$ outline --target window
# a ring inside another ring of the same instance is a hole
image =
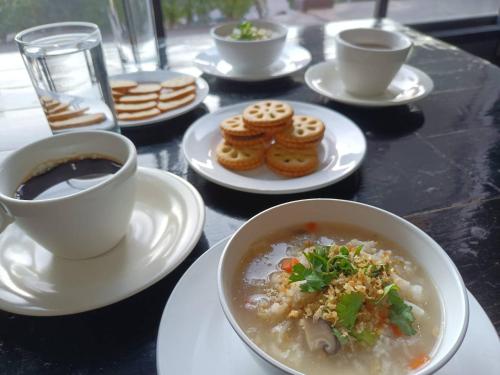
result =
[[[387,17],[402,23],[411,24],[449,20],[461,18],[472,18],[489,15],[494,15],[498,14],[500,6],[500,0],[407,0],[390,0]]]

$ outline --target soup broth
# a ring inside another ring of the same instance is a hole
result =
[[[307,375],[404,374],[421,367],[431,358],[440,334],[442,322],[439,297],[429,278],[404,249],[375,234],[354,227],[328,223],[311,223],[294,227],[257,241],[252,245],[237,271],[232,292],[235,315],[240,325],[253,342],[277,360]],[[321,264],[320,256],[327,260]]]

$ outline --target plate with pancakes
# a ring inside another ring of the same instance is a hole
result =
[[[236,190],[260,194],[288,194],[314,190],[333,184],[350,175],[361,165],[366,152],[366,140],[362,132],[350,119],[335,111],[317,105],[299,102],[267,99],[241,103],[222,108],[200,118],[190,126],[184,137],[182,146],[184,155],[190,165],[196,172],[214,183]]]
[[[121,128],[130,128],[159,123],[179,116],[197,107],[205,98],[208,94],[209,88],[205,80],[190,75],[169,71],[153,71],[129,73],[112,76],[109,80],[113,98],[116,117]]]

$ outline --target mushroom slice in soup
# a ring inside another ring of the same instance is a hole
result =
[[[301,324],[304,330],[306,341],[308,346],[311,351],[314,351],[320,349],[324,350],[326,353],[332,355],[337,353],[340,348],[340,344],[337,339],[334,335],[331,329],[329,324],[323,319],[318,319],[316,322],[315,320],[308,318],[301,320]]]

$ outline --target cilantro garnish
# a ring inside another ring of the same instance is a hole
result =
[[[340,246],[339,253],[342,255],[346,257],[350,256],[349,255],[349,251],[347,247],[343,246],[341,248]]]
[[[259,39],[258,31],[250,21],[242,21],[233,31],[233,32],[230,37],[235,40],[255,40]]]
[[[357,256],[358,256],[363,248],[363,245],[359,245],[355,250],[354,255]]]
[[[315,292],[320,290],[327,286],[335,275],[322,272],[314,268],[308,268],[300,263],[297,264],[292,267],[292,273],[289,278],[289,282],[304,281],[306,282],[300,285],[300,287],[303,292]]]
[[[384,270],[384,265],[374,266],[373,265],[369,267],[369,270],[368,275],[371,277],[377,277],[381,275]]]
[[[332,266],[335,271],[339,273],[343,273],[347,276],[354,274],[357,270],[356,269],[352,264],[348,257],[342,255],[338,255],[333,258]]]
[[[416,334],[416,330],[413,328],[412,323],[416,320],[411,311],[413,307],[407,305],[404,301],[399,295],[398,291],[399,289],[396,284],[390,284],[384,287],[384,292],[382,296],[376,303],[379,303],[386,298],[390,305],[389,317],[390,321],[396,325],[405,335],[410,336]]]
[[[416,334],[416,330],[413,328],[412,324],[415,320],[415,319],[411,311],[412,307],[406,304],[402,298],[399,295],[396,290],[392,289],[387,294],[388,301],[391,305],[389,316],[390,321],[398,326],[399,329],[406,335],[410,336]]]
[[[336,308],[339,319],[339,321],[346,329],[351,330],[355,324],[357,316],[362,306],[364,300],[364,296],[360,293],[351,293],[347,294],[344,294],[340,297]]]
[[[252,23],[248,21],[243,21],[238,27],[240,31],[240,39],[245,40],[250,40],[254,38],[253,32],[252,31],[252,27],[253,27]]]
[[[372,331],[365,329],[360,332],[356,332],[352,331],[350,334],[358,341],[368,346],[373,346],[376,342],[378,339],[378,334]]]
[[[342,345],[346,345],[349,341],[349,337],[347,336],[342,335],[342,334],[337,328],[333,327],[331,327],[331,329],[333,333],[336,337],[340,343]]]
[[[383,295],[376,301],[376,304],[378,304],[383,301],[386,296],[393,290],[397,292],[399,289],[396,284],[392,283],[384,287],[383,291],[384,291]]]
[[[344,246],[340,248],[340,254],[329,259],[330,246],[316,245],[313,251],[305,253],[304,254],[309,264],[309,268],[301,264],[297,264],[292,267],[292,272],[289,278],[289,282],[306,281],[300,285],[301,290],[305,292],[314,292],[319,291],[329,285],[332,279],[336,278],[340,274],[350,275],[355,273],[356,269],[352,264],[349,258],[349,251]]]

